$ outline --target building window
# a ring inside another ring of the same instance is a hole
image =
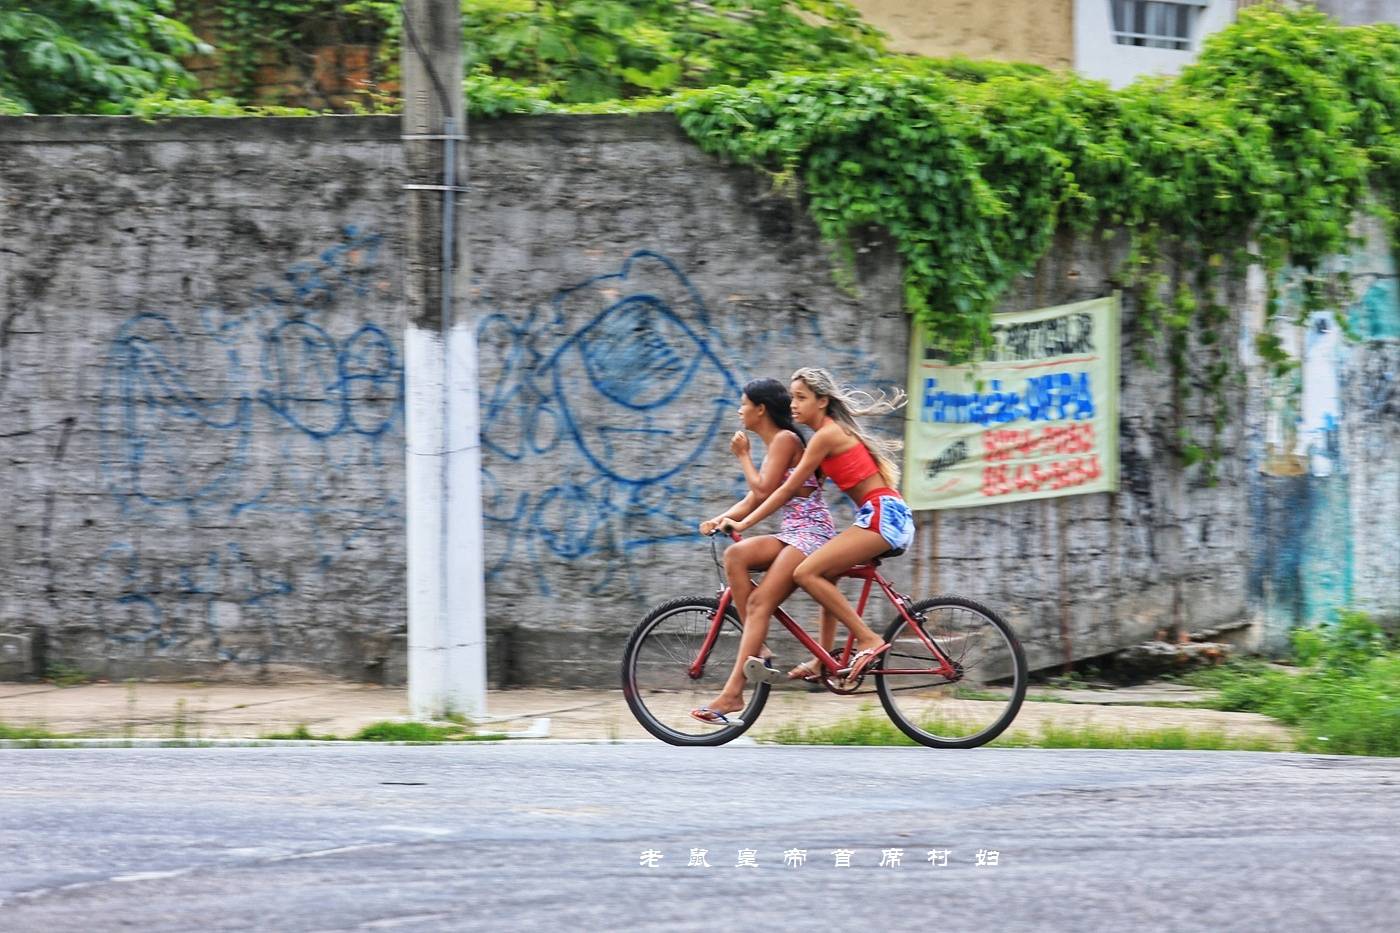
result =
[[[1109,0],[1112,9],[1114,40],[1119,44],[1190,51],[1194,20],[1207,5],[1206,0]]]

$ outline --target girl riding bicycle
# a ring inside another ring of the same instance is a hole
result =
[[[786,502],[781,529],[777,534],[748,538],[725,551],[725,571],[741,621],[748,617],[750,604],[775,607],[796,589],[791,571],[835,535],[835,528],[821,491],[821,478],[813,475],[795,489],[792,498]],[[739,413],[744,430],[735,433],[729,445],[743,469],[749,490],[743,499],[720,515],[699,525],[702,533],[711,535],[722,522],[743,518],[773,493],[802,458],[804,443],[793,422],[791,400],[787,389],[775,379],[761,379],[744,386]],[[720,708],[702,707],[691,712],[694,717],[706,722],[726,723],[725,714],[741,707],[720,702]],[[835,639],[835,620],[823,609],[819,643],[830,651]],[[751,462],[747,430],[759,434],[766,451],[761,468]],[[742,663],[748,655],[760,652],[762,638],[748,653],[741,651],[731,679],[743,683]],[[756,588],[749,575],[766,568],[767,573]],[[789,676],[801,677],[809,672],[800,667]]]
[[[818,548],[793,569],[793,581],[852,631],[858,649],[845,676],[855,680],[889,646],[864,623],[833,581],[848,569],[882,555],[903,553],[913,541],[913,514],[897,491],[899,472],[893,458],[899,444],[875,438],[862,427],[858,418],[894,411],[904,403],[904,392],[877,398],[838,385],[827,370],[809,367],[796,370],[791,383],[792,411],[796,422],[816,429],[797,465],[777,489],[737,522],[731,515],[718,523],[717,531],[744,531],[782,507],[819,469],[859,506],[855,523]],[[739,658],[758,653],[773,612],[783,600],[759,599],[757,590],[749,602]],[[742,709],[742,665],[739,682],[732,677],[709,709],[726,711]]]

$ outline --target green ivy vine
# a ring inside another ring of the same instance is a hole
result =
[[[1302,310],[1341,306],[1345,282],[1327,275],[1325,262],[1354,245],[1353,222],[1362,211],[1385,217],[1394,234],[1400,198],[1400,30],[1391,25],[1343,28],[1319,12],[1263,6],[1241,10],[1237,23],[1209,39],[1198,61],[1176,79],[1143,80],[1117,92],[1097,82],[1058,73],[960,73],[933,63],[894,62],[887,67],[822,74],[787,74],[745,87],[714,88],[687,94],[671,105],[685,130],[706,150],[768,171],[801,193],[823,235],[841,245],[868,223],[889,231],[902,258],[906,307],[953,357],[974,358],[990,339],[991,313],[1009,283],[1045,255],[1055,230],[1127,230],[1132,245],[1122,275],[1141,303],[1139,349],[1163,351],[1175,375],[1178,414],[1187,395],[1197,390],[1216,401],[1215,427],[1207,449],[1181,430],[1179,451],[1187,462],[1216,459],[1232,367],[1221,343],[1230,313],[1220,294],[1221,274],[1260,261],[1268,273],[1270,316],[1278,314],[1281,271],[1300,268]],[[1258,351],[1280,368],[1289,361],[1269,329],[1258,337]]]

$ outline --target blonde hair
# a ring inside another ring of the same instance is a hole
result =
[[[875,460],[881,479],[887,486],[897,489],[900,477],[897,455],[902,448],[902,442],[876,437],[863,429],[857,418],[887,414],[897,410],[905,404],[907,396],[903,390],[895,387],[888,396],[883,390],[876,396],[848,385],[839,385],[829,371],[818,367],[801,367],[792,374],[791,381],[802,381],[817,397],[828,399],[827,415],[853,437],[865,446]]]

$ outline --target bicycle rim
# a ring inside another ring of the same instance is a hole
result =
[[[715,598],[690,597],[674,600],[654,609],[633,632],[624,657],[622,676],[627,703],[642,726],[655,737],[674,745],[718,745],[738,737],[754,722],[765,704],[769,688],[762,683],[746,687],[748,702],[744,710],[733,714],[745,724],[732,727],[702,722],[690,716],[690,710],[706,705],[721,692],[737,658],[742,627],[732,606],[727,609],[721,630],[698,676],[691,676],[691,666],[703,647],[718,604]]]
[[[912,614],[924,633],[960,673],[950,679],[940,669],[943,665],[923,638],[904,618],[896,619],[885,635],[891,647],[882,657],[876,678],[881,702],[893,722],[910,738],[929,747],[968,748],[984,745],[1002,733],[1017,715],[1026,692],[1027,674],[1023,650],[1011,629],[989,608],[962,597],[939,597],[914,604]]]

